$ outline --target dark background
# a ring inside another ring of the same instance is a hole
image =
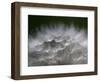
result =
[[[42,25],[46,26],[44,25],[57,24],[62,23],[67,26],[66,28],[68,28],[68,26],[72,24],[76,26],[74,27],[80,29],[85,29],[87,33],[87,26],[88,22],[87,18],[83,17],[85,18],[81,17],[68,17],[54,16],[46,16],[32,15],[28,15],[28,32],[29,34],[33,34],[36,35],[37,31],[38,28],[38,31],[41,30],[41,25]],[[44,28],[46,28],[45,26]]]

